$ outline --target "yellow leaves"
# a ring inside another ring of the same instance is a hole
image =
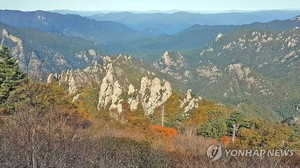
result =
[[[180,96],[176,93],[172,93],[172,94],[169,98],[165,104],[166,114],[167,117],[173,117],[177,114],[180,109],[180,103],[179,105]]]
[[[253,148],[255,148],[261,145],[262,141],[262,138],[257,131],[245,128],[241,128],[239,131],[239,137],[241,138],[241,142],[242,146],[248,147],[249,146]]]
[[[206,100],[202,100],[199,105],[199,108],[195,109],[191,114],[187,122],[185,123],[188,125],[201,125],[207,121],[209,116],[210,111],[211,112],[215,113],[216,115],[219,114],[225,117],[223,118],[226,118],[229,114],[232,111],[226,107],[222,105],[219,105],[212,101]],[[216,116],[210,116],[216,118]]]
[[[283,147],[285,142],[287,142],[289,136],[291,132],[291,129],[287,125],[275,122],[267,121],[263,121],[259,119],[255,119],[254,121],[253,119],[253,124],[252,128],[248,129],[249,128],[243,128],[239,130],[239,137],[240,135],[242,145],[254,148],[267,148],[271,149]]]
[[[96,117],[99,113],[98,108],[97,110],[98,96],[98,89],[89,88],[85,88],[82,92],[78,98],[74,103],[77,107],[79,113],[84,116],[91,119]],[[74,94],[73,96],[75,96]]]
[[[15,94],[11,96],[9,101],[17,106],[21,106],[25,104],[28,106],[33,106],[36,108],[41,110],[46,109],[50,109],[54,107],[59,105],[70,106],[69,100],[67,96],[67,93],[59,86],[55,84],[48,84],[32,82],[29,82],[19,87],[14,93]]]

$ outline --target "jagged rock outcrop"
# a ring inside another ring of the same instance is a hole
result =
[[[71,70],[65,71],[60,74],[52,73],[48,76],[47,81],[47,83],[51,83],[57,81],[58,81],[60,85],[67,85],[69,94],[73,94],[75,93],[81,88],[85,86],[94,86],[100,84],[102,77],[103,67],[97,62],[95,62],[93,66],[85,68],[84,70],[78,70],[80,69],[75,70]]]
[[[142,62],[127,56],[121,55],[114,59],[107,56],[103,57],[103,64],[101,65],[95,62],[93,66],[85,68],[84,70],[71,70],[58,74],[50,74],[48,77],[48,83],[57,82],[62,85],[66,85],[70,94],[76,95],[73,99],[73,101],[80,99],[81,94],[80,92],[81,88],[92,86],[92,87],[99,88],[98,99],[98,104],[95,104],[98,110],[108,110],[113,117],[119,118],[127,105],[128,105],[131,112],[141,107],[146,115],[152,115],[156,109],[164,104],[169,98],[173,92],[171,84],[167,81],[158,77],[152,72],[144,68]],[[196,98],[191,96],[191,90],[189,90],[185,99],[181,103],[179,99],[178,102],[182,104],[181,108],[186,112],[198,106],[198,103],[201,98]]]
[[[158,61],[153,63],[154,68],[155,68],[161,72],[172,76],[176,79],[181,80],[188,81],[192,76],[190,71],[188,70],[186,62],[182,54],[180,53],[170,52],[166,51]]]
[[[154,109],[160,106],[167,101],[167,99],[171,96],[172,92],[171,86],[169,82],[165,81],[162,81],[158,78],[157,77],[152,80],[147,77],[143,77],[141,80],[141,87],[139,91],[141,103],[146,114],[152,114],[154,111]]]
[[[252,89],[250,88],[253,87],[259,90],[260,93],[264,95],[273,95],[274,93],[268,88],[264,85],[261,79],[255,77],[250,75],[251,73],[251,69],[248,67],[243,66],[240,62],[239,64],[231,64],[228,66],[229,72],[229,73],[232,77],[235,82],[236,80],[237,86],[238,84],[237,80],[246,82],[247,86],[248,84],[248,89]],[[249,94],[248,92],[247,94]]]
[[[215,66],[209,65],[211,66],[203,66],[202,68],[198,68],[197,71],[199,76],[208,78],[210,79],[210,83],[213,83],[217,81],[219,77],[223,76],[222,75],[222,72],[218,67],[214,65]]]
[[[122,111],[122,106],[123,98],[119,97],[123,94],[127,94],[132,97],[128,98],[127,101],[132,111],[137,109],[139,104],[142,106],[144,111],[146,115],[152,114],[156,108],[160,106],[165,103],[172,93],[172,89],[170,83],[166,81],[160,79],[156,77],[154,79],[150,79],[146,76],[141,78],[140,89],[136,91],[131,83],[128,88],[124,87],[121,87],[118,81],[114,82],[113,78],[105,76],[103,80],[100,88],[99,97],[98,109],[105,108],[110,104],[109,110],[117,110],[120,114]],[[110,77],[110,73],[109,74]]]
[[[180,108],[184,108],[184,111],[185,113],[188,112],[188,111],[198,107],[200,105],[198,104],[202,99],[202,97],[194,98],[196,97],[192,96],[192,91],[193,90],[189,89],[186,94],[184,98],[180,101]]]
[[[114,69],[112,63],[109,63],[106,68],[106,74],[103,79],[100,86],[99,99],[98,105],[98,109],[105,108],[106,108],[109,103],[110,105],[109,110],[117,110],[118,114],[122,112],[122,104],[123,99],[121,98],[120,97],[123,91],[123,90],[118,80],[114,79]]]
[[[9,34],[9,32],[5,29],[3,29],[2,32],[2,38],[3,36],[1,43],[2,46],[5,38],[6,38],[17,44],[15,47],[11,48],[11,51],[12,55],[17,56],[19,56],[16,58],[22,58],[24,55],[24,50],[23,41],[19,38],[13,35]]]
[[[203,65],[197,69],[199,79],[203,79],[208,85],[212,85],[214,88],[214,85],[219,85],[225,81],[225,85],[216,87],[222,87],[227,88],[223,92],[223,97],[235,97],[235,96],[239,97],[243,95],[246,96],[250,96],[255,89],[256,94],[260,94],[266,96],[270,96],[274,95],[273,90],[267,85],[265,81],[256,74],[252,72],[251,68],[247,67],[240,63],[230,64],[226,67],[220,68],[213,64],[209,63],[209,65]]]
[[[242,64],[238,63],[240,64],[231,64],[228,66],[229,70],[229,74],[235,73],[234,74],[237,76],[239,80],[246,79],[246,80],[249,79],[248,76],[251,72],[250,68],[246,67],[243,67]]]

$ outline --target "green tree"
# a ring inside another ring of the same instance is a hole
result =
[[[4,47],[0,50],[0,105],[2,105],[8,98],[11,92],[15,90],[17,86],[21,84],[24,80],[25,79],[25,75],[21,72],[19,70],[19,66],[16,59],[11,57],[9,54],[9,52],[8,48]]]
[[[232,140],[233,142],[235,138],[235,136],[239,136],[239,130],[242,128],[249,128],[250,126],[250,121],[246,116],[244,113],[240,112],[233,112],[230,116],[226,121],[226,123],[228,130],[227,130],[230,136],[231,135],[233,137]]]
[[[222,137],[222,136],[226,135],[226,133],[227,127],[224,119],[220,117],[214,119],[210,119],[206,122],[198,129],[197,130],[197,135],[201,135],[205,137],[218,138]]]

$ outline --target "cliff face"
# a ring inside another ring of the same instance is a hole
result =
[[[93,66],[85,68],[84,70],[71,70],[57,74],[50,74],[48,77],[48,83],[57,82],[61,85],[67,86],[70,95],[75,95],[74,100],[80,98],[82,89],[86,87],[99,88],[97,104],[95,104],[98,110],[108,110],[113,117],[118,118],[124,111],[126,103],[131,111],[137,110],[140,106],[143,110],[145,115],[152,115],[156,109],[164,104],[170,97],[174,91],[170,82],[157,76],[154,72],[148,70],[148,68],[140,61],[128,56],[119,55],[117,58],[113,59],[107,56],[103,57],[102,65],[95,61]],[[191,97],[191,90],[189,90],[186,96],[181,99],[183,100],[176,100],[181,104],[180,108],[183,108],[185,113],[198,106],[198,102],[202,99]]]

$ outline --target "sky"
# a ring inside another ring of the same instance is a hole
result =
[[[189,11],[222,11],[241,10],[245,11],[266,10],[300,9],[300,0],[0,0],[0,9],[23,10],[23,11],[44,10],[65,10],[96,11],[168,11],[172,10]]]

